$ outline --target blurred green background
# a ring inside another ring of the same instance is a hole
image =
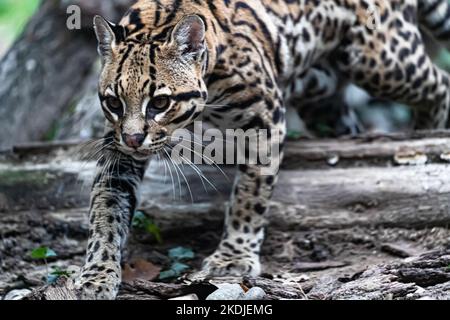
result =
[[[9,46],[20,33],[31,15],[35,12],[42,0],[0,0],[0,57]]]

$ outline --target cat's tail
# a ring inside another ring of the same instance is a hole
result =
[[[450,0],[418,0],[418,15],[419,21],[422,27],[434,38],[443,44],[450,50]]]

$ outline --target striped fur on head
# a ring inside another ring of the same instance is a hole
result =
[[[98,16],[93,20],[99,45],[99,52],[102,58],[102,69],[99,86],[99,94],[103,111],[106,117],[114,128],[116,143],[120,150],[140,158],[148,156],[161,149],[174,130],[185,127],[201,114],[207,99],[207,89],[202,77],[207,55],[205,41],[205,25],[202,19],[195,15],[189,15],[184,17],[174,25],[165,37],[152,37],[139,41],[132,37],[127,37],[129,32],[122,26],[113,24]],[[142,142],[127,144],[127,137],[140,136]]]

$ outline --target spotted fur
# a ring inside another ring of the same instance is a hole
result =
[[[103,64],[99,93],[107,121],[108,137],[104,158],[99,163],[99,174],[93,187],[90,217],[90,233],[86,264],[78,283],[86,298],[115,298],[120,282],[120,261],[131,218],[137,203],[137,189],[151,154],[160,150],[175,129],[184,127],[200,116],[220,128],[266,128],[285,136],[285,107],[294,107],[331,96],[345,83],[350,81],[368,90],[373,95],[406,103],[415,109],[417,128],[444,127],[447,123],[450,103],[449,76],[435,66],[425,51],[419,27],[433,33],[437,39],[448,43],[450,36],[450,6],[448,0],[208,0],[139,0],[117,26],[98,17],[94,20]],[[204,261],[204,271],[216,275],[260,274],[259,253],[264,236],[265,214],[278,175],[261,176],[260,165],[240,165],[229,208],[226,213],[224,234],[217,250]],[[379,8],[380,22],[375,29],[368,27],[371,17],[368,10],[375,5]],[[215,108],[204,107],[207,103],[223,106]]]

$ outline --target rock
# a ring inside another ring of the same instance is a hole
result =
[[[190,294],[188,295],[187,295],[179,297],[168,299],[171,300],[179,300],[183,301],[192,300],[199,300],[198,296],[195,294]]]
[[[11,291],[7,294],[6,295],[3,300],[21,300],[32,292],[28,289],[21,289],[19,290],[13,290]]]
[[[206,300],[243,300],[244,298],[244,291],[242,287],[238,284],[219,284],[221,285],[216,285],[220,288],[214,292],[207,297]]]
[[[214,292],[207,297],[206,300],[262,300],[266,297],[266,293],[262,288],[258,287],[253,287],[245,293],[242,287],[238,284],[228,284],[219,284],[217,285],[219,289]]]
[[[254,287],[245,293],[243,300],[263,300],[266,296],[266,294],[264,290],[258,287]]]

